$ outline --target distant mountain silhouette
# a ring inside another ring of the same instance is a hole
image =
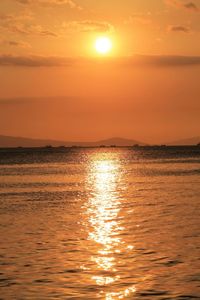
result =
[[[170,145],[196,145],[200,143],[200,135],[199,137],[195,137],[186,139],[178,140],[167,144]]]
[[[35,139],[20,137],[16,137],[0,135],[0,148],[7,147],[44,147],[48,145],[50,145],[54,147],[64,146],[68,147],[75,146],[91,147],[100,146],[131,146],[137,144],[141,145],[145,145],[146,144],[135,140],[131,140],[117,137],[94,142],[77,142],[63,141],[39,139]]]

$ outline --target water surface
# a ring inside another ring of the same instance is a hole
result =
[[[200,200],[200,147],[172,148],[122,148],[35,150],[0,150],[0,275],[1,299],[124,299],[200,299],[200,220],[199,216]]]

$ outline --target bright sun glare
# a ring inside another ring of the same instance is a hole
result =
[[[112,48],[112,43],[111,39],[110,39],[107,37],[100,37],[96,39],[95,44],[95,48],[98,53],[104,55],[110,52]]]

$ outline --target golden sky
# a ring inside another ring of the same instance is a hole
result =
[[[0,0],[0,134],[71,140],[95,140],[115,136],[120,136],[150,142],[158,142],[199,135],[200,131],[200,87],[199,83],[200,73],[200,0],[128,0],[122,1],[112,0]],[[94,49],[95,40],[100,36],[108,37],[114,45],[108,55],[101,56]]]

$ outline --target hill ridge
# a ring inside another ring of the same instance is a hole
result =
[[[68,147],[73,146],[103,146],[109,146],[113,145],[120,146],[131,146],[135,144],[144,145],[145,145],[145,143],[135,140],[118,137],[114,137],[97,141],[91,142],[64,141],[49,139],[41,139],[22,137],[16,136],[0,135],[0,146],[1,148],[5,147],[44,147],[49,145],[55,147],[64,146]]]

